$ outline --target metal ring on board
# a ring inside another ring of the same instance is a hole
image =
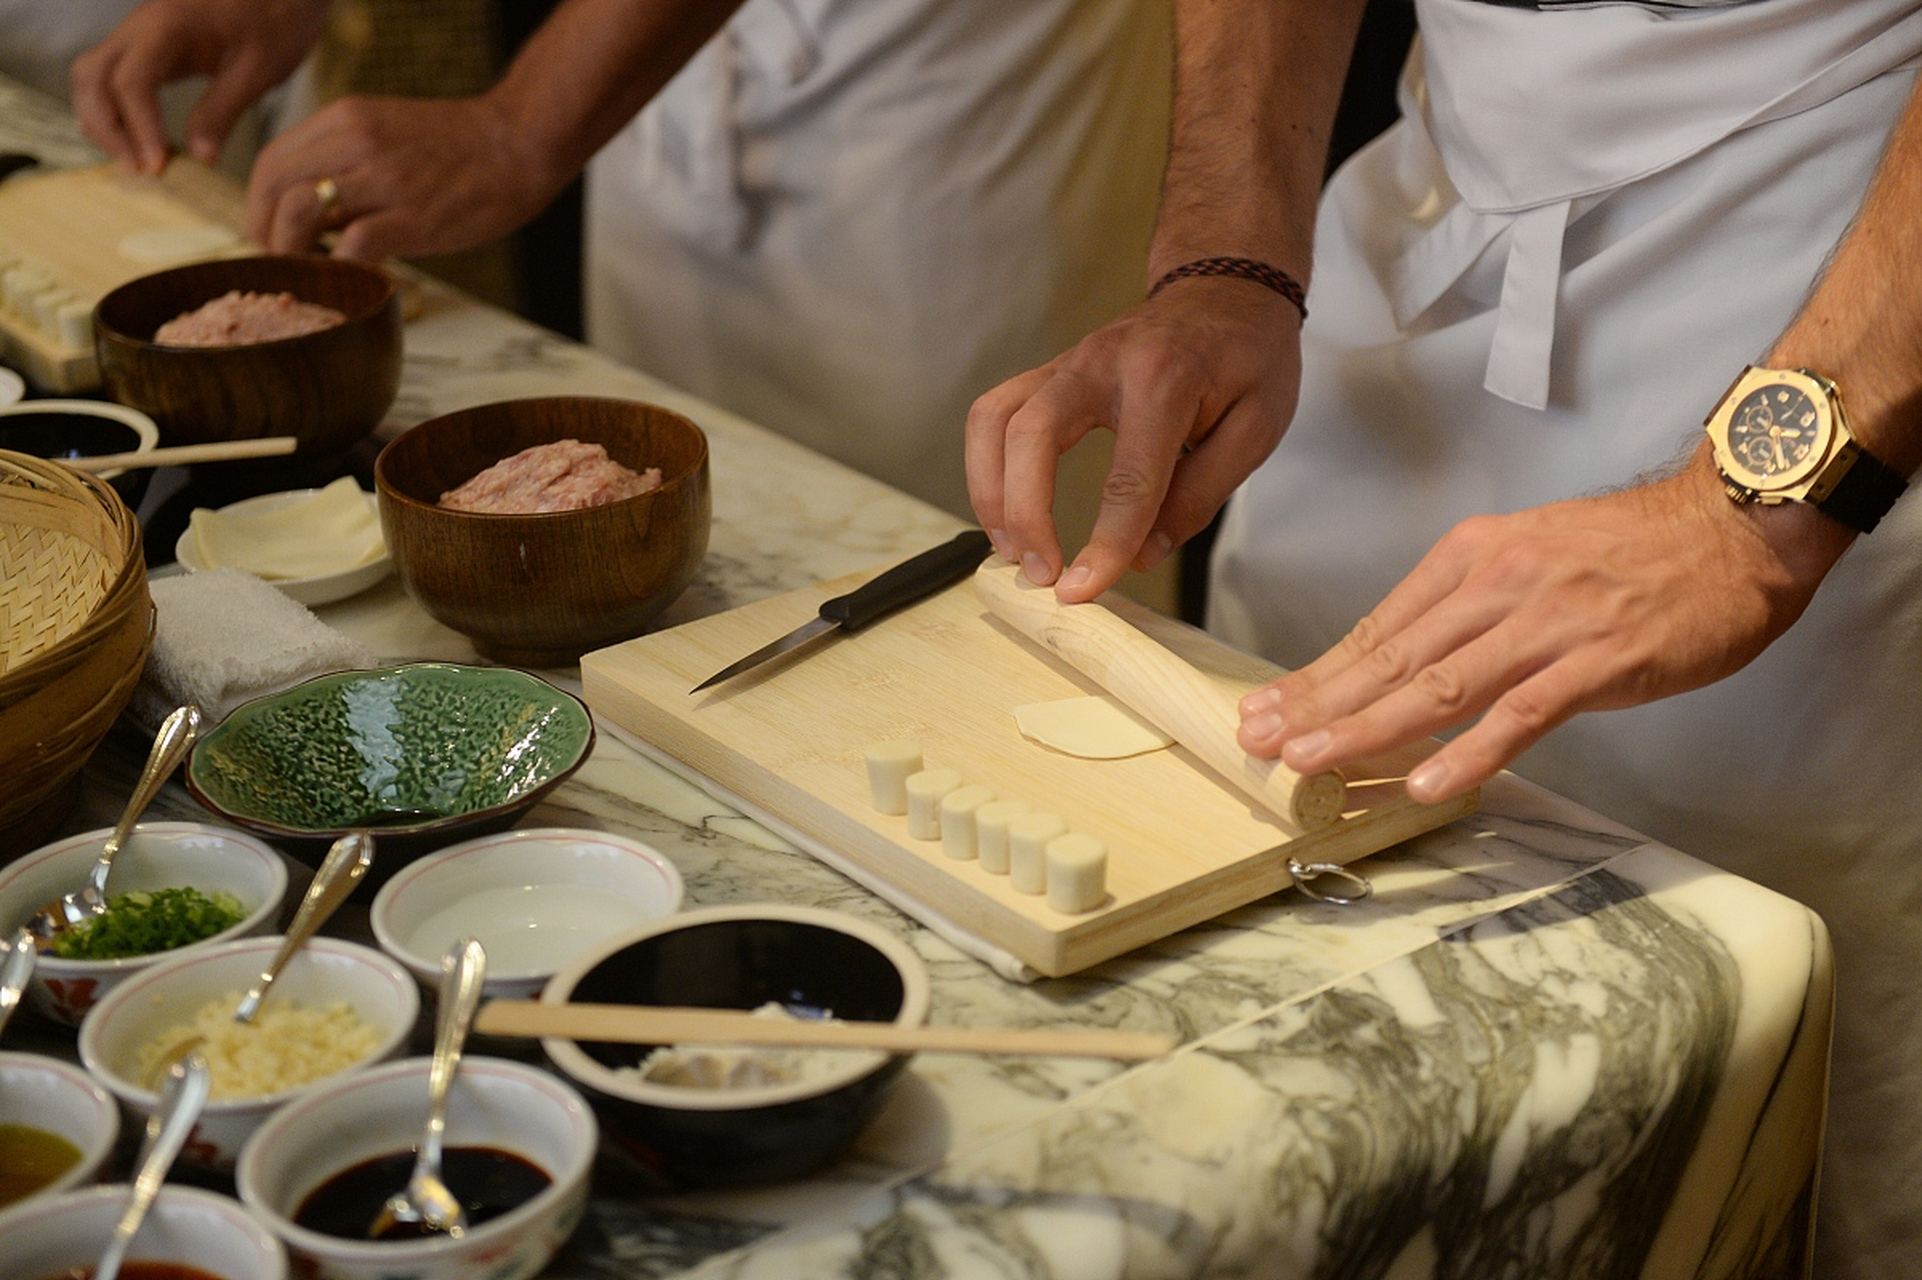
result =
[[[1287,860],[1287,868],[1294,879],[1296,888],[1315,900],[1336,905],[1352,905],[1372,895],[1372,883],[1364,877],[1337,863],[1305,863],[1292,857]],[[1352,892],[1344,895],[1315,889],[1311,882],[1324,877],[1335,877],[1353,887]]]

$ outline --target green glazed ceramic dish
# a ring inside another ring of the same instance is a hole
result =
[[[505,828],[582,765],[595,739],[591,718],[582,702],[532,674],[514,669],[427,663],[326,675],[241,705],[197,742],[188,759],[185,782],[197,801],[221,818],[308,852],[351,830],[372,830],[380,849],[424,852],[448,840]]]

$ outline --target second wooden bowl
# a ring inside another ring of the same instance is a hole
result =
[[[482,405],[426,421],[384,447],[375,474],[384,535],[397,572],[409,593],[436,619],[470,637],[482,652],[499,661],[532,666],[568,665],[592,649],[633,637],[687,588],[705,555],[712,519],[707,440],[697,425],[668,409],[634,401],[586,397],[548,397]],[[494,463],[532,446],[569,438],[602,445],[612,459],[637,471],[660,467],[663,483],[647,493],[595,507],[539,514],[487,514],[438,507],[439,498]]]
[[[297,436],[301,453],[342,452],[375,430],[398,392],[402,353],[401,307],[392,281],[377,267],[318,255],[233,258],[192,264],[137,277],[107,294],[95,310],[95,337],[103,384],[112,398],[149,414],[159,426],[163,445],[174,445],[284,435]],[[165,346],[151,340],[161,324],[231,291],[290,294],[345,313],[345,323],[315,333],[248,345],[209,347]]]

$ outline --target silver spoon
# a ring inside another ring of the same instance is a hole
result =
[[[443,957],[433,1058],[430,1070],[428,1116],[407,1186],[387,1199],[369,1229],[369,1238],[382,1239],[397,1225],[415,1226],[456,1237],[463,1235],[468,1222],[461,1203],[444,1182],[441,1171],[448,1095],[458,1067],[464,1043],[480,1000],[487,961],[481,944],[473,938],[462,938]]]
[[[138,820],[160,788],[187,755],[197,736],[202,716],[198,708],[188,704],[167,715],[157,733],[143,772],[118,822],[103,847],[82,888],[48,903],[28,922],[41,950],[48,948],[56,936],[107,910],[106,886],[115,856],[130,836]]]
[[[208,1064],[200,1054],[192,1054],[172,1065],[157,1108],[148,1121],[145,1140],[127,1204],[93,1273],[92,1280],[115,1280],[129,1249],[172,1164],[190,1134],[210,1092]]]
[[[270,988],[290,960],[346,899],[373,864],[374,838],[366,832],[354,832],[335,841],[306,891],[279,949],[237,1006],[232,1020],[243,1025],[252,1022]],[[199,1048],[206,1038],[196,1034],[186,1038],[159,1060],[150,1078],[155,1080],[175,1062]]]
[[[12,1014],[22,1000],[23,994],[32,974],[38,953],[33,934],[24,926],[17,930],[4,951],[4,965],[0,965],[0,1031],[3,1031]]]

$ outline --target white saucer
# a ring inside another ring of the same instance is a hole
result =
[[[343,571],[297,579],[262,579],[294,600],[309,606],[335,602],[363,591],[386,577],[392,568],[390,555],[384,554],[375,560]],[[261,495],[219,508],[224,514],[271,511],[312,496],[318,489],[298,489]],[[190,526],[175,542],[176,561],[190,572],[204,571],[210,567],[199,560]],[[378,516],[377,496],[363,491],[363,497]]]

